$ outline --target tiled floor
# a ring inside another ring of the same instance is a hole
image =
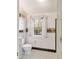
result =
[[[57,57],[55,53],[51,52],[42,51],[38,50],[32,50],[32,52],[31,56],[24,56],[24,58],[22,59],[57,59]]]

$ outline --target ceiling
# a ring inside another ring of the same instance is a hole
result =
[[[57,0],[19,0],[19,8],[22,8],[29,13],[42,13],[55,12],[57,11]]]

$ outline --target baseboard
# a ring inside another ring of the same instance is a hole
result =
[[[50,49],[40,48],[36,47],[32,47],[32,49],[39,50],[43,51],[52,52],[56,53],[56,50]]]

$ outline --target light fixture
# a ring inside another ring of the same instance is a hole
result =
[[[45,0],[37,0],[40,2],[45,2]]]

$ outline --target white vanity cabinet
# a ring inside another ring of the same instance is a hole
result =
[[[34,39],[33,43],[34,41],[33,46],[34,47],[47,49],[54,49],[55,51],[55,38],[54,40],[55,36],[55,33],[50,33],[52,34],[48,34],[48,38],[43,38],[41,37],[37,39]],[[50,37],[51,36],[53,37]]]

